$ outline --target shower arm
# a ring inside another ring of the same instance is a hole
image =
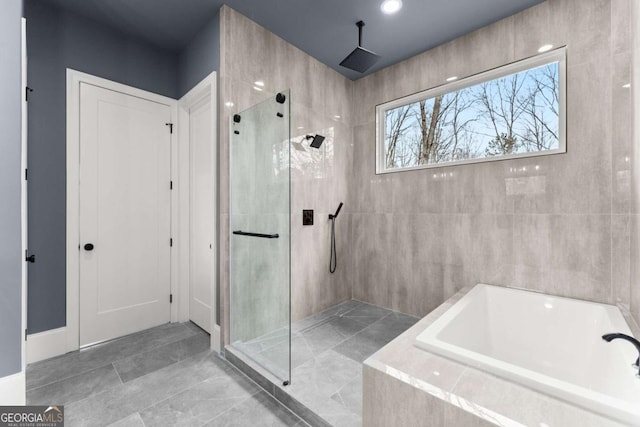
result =
[[[343,204],[341,201],[340,203],[335,213],[336,214],[329,214],[329,220],[336,219],[343,205]]]

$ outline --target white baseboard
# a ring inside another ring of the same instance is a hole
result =
[[[26,360],[28,364],[36,362],[67,353],[67,334],[66,327],[61,328],[55,329],[39,333],[28,335],[26,345]]]
[[[25,372],[21,372],[1,378],[0,379],[0,406],[21,406],[26,404],[26,387]]]
[[[217,352],[221,352],[220,339],[221,335],[220,330],[220,326],[218,325],[214,325],[212,337],[211,335],[211,349]]]

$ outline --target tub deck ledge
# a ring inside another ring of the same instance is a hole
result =
[[[413,326],[363,362],[363,425],[372,426],[405,425],[423,425],[449,427],[512,426],[550,426],[617,427],[626,425],[555,398],[474,368],[437,355],[416,347],[414,343],[418,335],[472,289],[468,286],[457,293]],[[637,334],[636,325],[630,324],[633,333]]]

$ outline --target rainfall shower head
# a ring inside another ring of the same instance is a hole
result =
[[[380,58],[380,56],[369,50],[362,47],[362,29],[365,24],[362,20],[356,23],[359,30],[358,46],[339,64],[342,66],[358,72],[363,73],[376,63]]]

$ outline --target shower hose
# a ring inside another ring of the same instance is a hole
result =
[[[331,221],[331,246],[330,265],[329,267],[330,273],[334,273],[336,269],[337,263],[337,259],[335,239],[335,221],[343,205],[341,201],[334,215],[329,214],[329,218]]]
[[[332,224],[331,225],[331,247],[330,264],[329,269],[330,273],[334,273],[336,269],[337,263],[336,245],[335,240],[335,216],[332,216],[331,219]]]

